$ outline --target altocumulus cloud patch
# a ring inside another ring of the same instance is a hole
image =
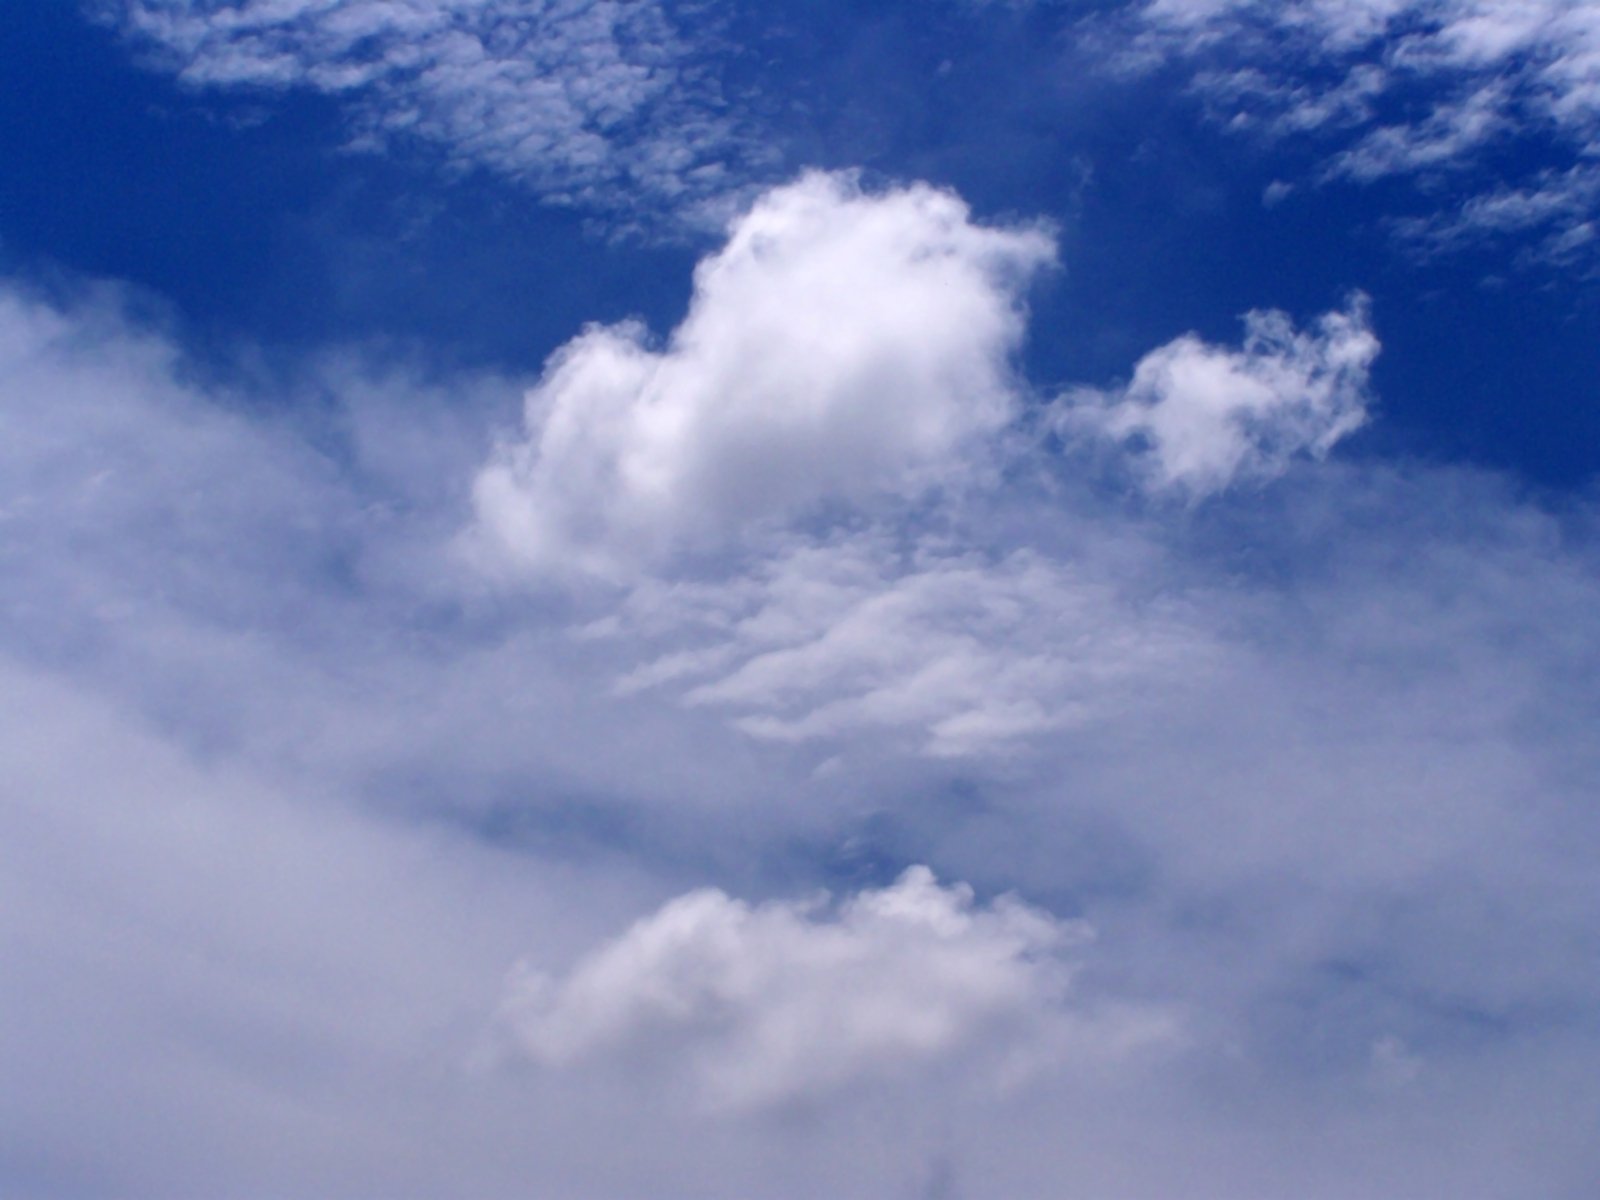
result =
[[[374,150],[417,142],[462,168],[486,167],[529,185],[548,200],[620,214],[620,220],[660,224],[712,222],[765,158],[758,141],[744,133],[722,94],[716,69],[667,7],[653,2],[560,4],[450,0],[397,4],[367,0],[291,3],[263,0],[198,5],[179,0],[97,3],[87,8],[122,33],[146,59],[193,87],[278,92],[301,88],[337,97],[350,108],[356,146]],[[744,169],[729,172],[728,160],[739,159]]]

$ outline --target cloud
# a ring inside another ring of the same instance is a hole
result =
[[[555,355],[527,402],[527,440],[506,445],[476,482],[477,510],[490,547],[511,563],[542,572],[578,570],[617,578],[636,565],[725,539],[742,528],[832,503],[863,505],[884,497],[906,498],[971,477],[984,440],[1011,422],[1019,399],[1011,361],[1024,333],[1023,288],[1054,257],[1051,239],[1037,227],[994,228],[977,225],[958,197],[921,185],[869,194],[849,176],[814,173],[767,193],[731,227],[726,247],[699,264],[688,315],[659,351],[638,325],[591,329]]]
[[[1543,160],[1533,171],[1566,169],[1550,160],[1582,161],[1600,147],[1600,15],[1593,5],[1572,0],[1311,0],[1290,4],[1266,4],[1251,0],[1153,0],[1133,7],[1134,26],[1121,46],[1120,63],[1137,70],[1175,61],[1198,66],[1193,87],[1223,124],[1275,137],[1312,136],[1331,150],[1320,175],[1366,182],[1393,176],[1462,171],[1481,164],[1490,150],[1514,140],[1539,149]],[[1555,240],[1593,218],[1592,204],[1578,213],[1547,211]]]
[[[953,452],[849,467],[817,493],[780,489],[758,520],[706,500],[669,514],[680,536],[729,539],[722,553],[642,555],[615,587],[503,588],[462,569],[454,534],[477,517],[472,489],[519,382],[419,374],[362,353],[283,365],[282,384],[221,384],[162,333],[106,299],[52,303],[0,290],[0,947],[3,951],[0,1180],[20,1194],[221,1194],[245,1177],[272,1194],[815,1197],[1058,1195],[1062,1179],[1132,1200],[1267,1195],[1582,1195],[1596,1174],[1595,882],[1600,573],[1593,506],[1579,495],[1553,510],[1487,472],[1296,453],[1269,488],[1231,487],[1189,507],[1130,494],[1123,461],[1160,479],[1154,440],[1079,430],[1061,455],[1007,371],[1008,423],[976,422]],[[1264,345],[1206,348],[1242,380],[1331,378],[1337,327],[1363,345],[1353,309]],[[492,1061],[507,969],[520,960],[543,985],[513,989],[535,1039],[520,1061]],[[1153,1053],[1118,1053],[1155,1029],[1178,1012],[1183,1037]],[[788,1020],[833,1052],[812,1062],[773,1032]],[[975,891],[924,880],[883,886],[913,862]],[[844,897],[815,907],[779,900],[822,888]],[[1014,890],[1027,906],[978,902]]]
[[[1209,654],[1212,634],[1189,606],[1142,597],[1143,585],[1026,545],[991,547],[960,530],[1000,499],[998,480],[1038,474],[1025,391],[1010,362],[1024,332],[1021,288],[1053,255],[1041,230],[977,226],[957,198],[922,186],[867,194],[849,177],[816,174],[765,195],[698,270],[689,315],[660,351],[635,327],[591,329],[557,353],[527,403],[527,440],[505,443],[475,482],[477,524],[466,544],[489,575],[563,583],[581,593],[592,578],[614,586],[587,599],[585,634],[643,658],[617,681],[621,695],[674,694],[688,707],[723,713],[745,734],[781,744],[847,745],[880,737],[934,758],[986,756],[1102,719],[1159,679],[1175,687]],[[1199,498],[1281,476],[1297,457],[1320,458],[1365,419],[1367,369],[1378,348],[1362,297],[1301,333],[1280,313],[1250,313],[1241,349],[1214,348],[1187,336],[1149,354],[1119,392],[1080,389],[1053,408],[1054,427],[1075,451],[1100,440],[1128,444],[1129,461],[1151,488]]]
[[[757,738],[783,743],[847,744],[891,738],[929,756],[951,758],[999,754],[1045,735],[1098,720],[1157,679],[1178,681],[1207,655],[1207,636],[1179,606],[1140,602],[1095,571],[1022,548],[997,558],[928,540],[901,547],[885,536],[862,535],[791,547],[736,580],[693,587],[642,585],[631,592],[623,609],[594,632],[629,641],[647,655],[656,647],[671,647],[623,676],[618,686],[625,692],[672,689],[689,705],[729,713],[737,728]]]
[[[198,5],[182,0],[134,0],[89,5],[159,66],[193,87],[224,89],[310,89],[347,102],[358,122],[355,145],[376,148],[413,141],[433,147],[453,165],[488,168],[531,186],[551,201],[596,208],[637,221],[665,211],[692,222],[714,222],[748,181],[731,174],[726,163],[736,159],[758,173],[765,164],[761,146],[740,134],[711,67],[672,14],[655,2],[547,4],[518,0],[244,0]]]
[[[1460,165],[1511,126],[1506,114],[1507,103],[1503,88],[1494,82],[1463,96],[1435,105],[1426,118],[1407,124],[1384,125],[1367,133],[1348,149],[1335,155],[1326,168],[1328,176],[1344,175],[1365,182],[1395,175]]]
[[[1238,351],[1209,345],[1190,333],[1142,357],[1128,385],[1113,391],[1079,390],[1068,394],[1057,414],[1058,427],[1068,435],[1086,429],[1118,441],[1144,444],[1143,474],[1151,490],[1180,493],[1197,500],[1239,482],[1259,482],[1282,475],[1297,455],[1320,457],[1367,420],[1368,370],[1380,347],[1371,330],[1365,297],[1355,296],[1345,309],[1320,316],[1312,333],[1297,331],[1283,312],[1259,311],[1245,315],[1245,340]]]
[[[1600,170],[1585,162],[1563,171],[1544,170],[1517,186],[1506,184],[1468,198],[1454,211],[1394,220],[1392,227],[1401,238],[1427,252],[1449,251],[1487,239],[1528,238],[1519,254],[1530,260],[1567,265],[1581,262],[1597,243],[1597,212],[1600,208]]]
[[[962,1056],[980,1043],[986,1057],[1004,1056],[1008,1072],[1040,1073],[1056,1057],[1065,1028],[1081,1018],[1071,1012],[1069,954],[1090,936],[1082,923],[1058,920],[1009,896],[978,906],[969,887],[941,886],[926,867],[913,867],[889,887],[861,892],[837,904],[770,902],[753,907],[714,889],[678,897],[584,958],[561,980],[526,971],[515,981],[502,1013],[520,1051],[543,1065],[565,1066],[598,1056],[639,1053],[643,1043],[687,1069],[703,1099],[716,1106],[749,1107],[811,1099],[864,1080],[896,1076],[925,1064]],[[1107,1020],[1077,1034],[1103,1054],[1116,1054],[1171,1033],[1170,1019],[1154,1013]]]

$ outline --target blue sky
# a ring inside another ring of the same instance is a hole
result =
[[[1572,0],[940,0],[748,4],[709,0],[23,0],[0,18],[0,701],[1,1191],[15,1196],[1128,1197],[1590,1196],[1600,1174],[1597,1001],[1600,574],[1594,484],[1600,441],[1600,13]]]

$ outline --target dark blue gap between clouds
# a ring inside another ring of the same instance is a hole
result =
[[[1550,268],[1514,269],[1515,247],[1500,246],[1425,263],[1396,249],[1383,222],[1492,184],[1487,170],[1453,178],[1420,195],[1410,181],[1309,186],[1320,160],[1314,146],[1271,150],[1208,127],[1172,73],[1120,84],[1101,78],[1076,48],[1065,7],[784,0],[730,5],[728,36],[746,48],[727,62],[730,95],[753,96],[790,166],[863,167],[870,181],[924,179],[956,189],[984,220],[1048,218],[1058,226],[1064,266],[1036,289],[1025,369],[1042,386],[1125,376],[1142,353],[1189,329],[1220,342],[1238,338],[1237,315],[1251,307],[1282,307],[1303,318],[1334,305],[1353,287],[1368,291],[1385,350],[1375,372],[1381,419],[1340,453],[1463,461],[1511,471],[1535,486],[1565,488],[1590,482],[1600,458],[1600,286]],[[193,91],[138,67],[124,44],[62,2],[24,0],[0,14],[0,56],[10,76],[0,107],[0,264],[28,278],[79,276],[129,281],[172,304],[189,350],[223,364],[244,344],[281,358],[350,341],[393,340],[440,364],[531,373],[585,323],[640,315],[662,334],[683,314],[693,263],[713,242],[691,234],[678,246],[611,240],[595,232],[588,214],[545,206],[519,185],[480,172],[453,177],[420,150],[391,158],[346,152],[339,105],[302,92]],[[1262,191],[1277,178],[1299,183],[1283,203],[1267,208]]]
[[[10,273],[65,288],[84,278],[126,281],[171,304],[187,349],[222,365],[244,345],[281,357],[349,342],[394,339],[448,367],[499,365],[531,370],[588,320],[613,321],[639,312],[664,320],[686,305],[694,249],[631,245],[624,253],[584,231],[585,214],[542,206],[516,186],[479,175],[450,179],[433,160],[402,161],[344,150],[347,128],[337,102],[302,91],[189,89],[144,69],[110,30],[83,21],[70,2],[23,0],[0,11],[0,56],[9,76],[0,107],[0,263]]]

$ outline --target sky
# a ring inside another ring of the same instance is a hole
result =
[[[1413,1200],[1590,1200],[1600,1179],[1600,492],[1600,6],[1568,0],[14,0],[0,15],[0,1189],[8,1198],[548,1197],[552,1200]]]

